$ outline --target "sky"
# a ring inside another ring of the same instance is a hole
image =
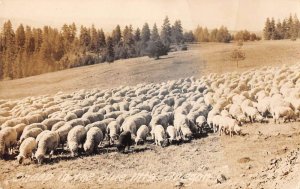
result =
[[[44,25],[48,25],[56,27],[60,27],[65,23],[70,23],[74,22],[78,25],[82,25],[89,26],[93,24],[98,28],[103,28],[106,32],[110,32],[119,23],[121,27],[130,24],[135,28],[142,27],[145,22],[149,23],[151,27],[155,22],[160,27],[166,15],[168,16],[172,24],[176,19],[180,19],[185,30],[191,30],[196,29],[197,25],[206,26],[210,29],[224,25],[230,30],[234,31],[244,29],[252,31],[261,31],[267,17],[274,17],[275,20],[282,19],[296,13],[300,19],[300,0],[0,0],[0,25],[9,18],[15,26],[21,23],[37,27],[41,27]]]

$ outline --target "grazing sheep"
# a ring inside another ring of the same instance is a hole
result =
[[[45,119],[42,123],[42,124],[46,125],[48,130],[51,130],[52,126],[56,123],[61,122],[59,121],[63,121],[63,119],[59,118],[47,118],[49,119]]]
[[[98,121],[102,121],[104,118],[103,114],[99,113],[95,112],[97,113],[92,112],[88,112],[86,113],[81,117],[87,119],[91,122],[89,123],[92,123]]]
[[[278,106],[274,108],[273,109],[273,113],[272,111],[273,118],[275,123],[280,123],[280,120],[278,119],[282,118],[284,123],[285,122],[287,121],[285,120],[289,120],[294,119],[295,121],[295,114],[293,110],[289,107],[283,106]]]
[[[76,114],[72,112],[71,112],[67,113],[67,114],[64,118],[64,120],[65,122],[70,121],[74,119],[77,119],[78,118]]]
[[[31,137],[36,138],[42,131],[43,133],[43,130],[39,128],[33,128],[28,130],[27,130],[23,132],[20,138],[19,142],[21,143],[27,138]]]
[[[69,124],[67,123],[65,124],[54,132],[57,132],[60,138],[60,144],[62,145],[62,149],[64,149],[64,145],[67,141],[68,134],[73,127]]]
[[[97,151],[98,145],[99,145],[102,140],[103,142],[104,137],[102,132],[99,128],[95,127],[92,128],[88,130],[90,131],[87,131],[86,138],[86,140],[83,146],[84,150],[87,154],[96,153]]]
[[[225,130],[225,132],[228,131],[230,135],[231,138],[233,135],[233,133],[240,134],[241,132],[241,128],[242,127],[238,126],[238,122],[234,119],[227,117],[221,117],[220,122],[219,135],[220,137]]]
[[[44,134],[51,132],[49,130],[45,130],[43,131],[39,134],[38,135],[35,139],[36,143],[38,144],[43,135],[46,135]],[[35,137],[31,137],[29,138],[33,138]],[[25,140],[26,140],[26,139],[25,138]]]
[[[24,129],[27,125],[23,123],[21,123],[13,127],[16,129],[17,133],[17,139],[18,141],[21,136],[24,130]]]
[[[131,132],[129,131],[125,131],[121,133],[118,140],[117,148],[119,152],[124,152],[126,147],[127,147],[129,151],[130,147],[133,143],[131,136]]]
[[[102,132],[105,137],[106,133],[107,127],[105,122],[103,121],[98,121],[93,123],[86,125],[88,126],[85,126],[86,131],[87,131],[93,127],[95,127],[99,128]]]
[[[34,153],[37,147],[37,143],[35,139],[32,137],[28,137],[30,138],[25,139],[20,146],[19,151],[19,155],[17,156],[17,160],[19,164],[22,164],[25,158],[29,158],[30,157],[32,161],[33,156],[34,158]]]
[[[137,131],[137,135],[135,139],[135,141],[136,145],[137,145],[144,142],[145,141],[147,136],[148,136],[149,132],[149,130],[148,126],[144,125],[142,125]]]
[[[166,135],[164,127],[161,125],[157,125],[154,127],[154,131],[153,131],[155,143],[158,146],[164,146],[164,144],[166,140]]]
[[[67,142],[69,149],[71,152],[71,156],[73,157],[78,154],[78,151],[79,145],[82,145],[82,148],[86,137],[86,133],[87,133],[85,128],[83,127],[85,126],[78,125],[74,127],[69,131],[67,138]]]
[[[24,128],[23,133],[27,131],[28,130],[35,128],[39,128],[43,130],[47,130],[47,126],[43,125],[45,124],[39,123],[34,123],[30,125],[28,125]]]
[[[50,160],[54,152],[57,148],[60,142],[59,141],[59,136],[56,132],[52,131],[49,132],[44,134],[41,138],[38,144],[37,150],[35,154],[35,158],[37,159],[38,163],[38,164],[42,164],[44,160],[46,155],[49,153]]]
[[[65,125],[66,122],[65,121],[61,121],[56,123],[52,126],[51,131],[56,131],[57,130],[64,125]]]
[[[200,115],[200,116],[197,117],[195,123],[196,121],[196,123],[198,130],[199,133],[203,132],[206,122],[206,120],[205,116]]]
[[[175,127],[170,125],[170,126],[167,127],[166,131],[168,138],[170,144],[172,144],[177,140],[177,136]]]
[[[17,141],[17,132],[15,128],[11,127],[7,127],[0,130],[0,158],[3,158],[3,156],[9,153],[10,154],[12,154],[12,148],[16,145]]]
[[[109,141],[110,144],[114,144],[114,140],[117,140],[120,133],[120,126],[117,121],[113,121],[109,123],[107,127],[107,133]]]

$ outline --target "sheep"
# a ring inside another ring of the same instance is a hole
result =
[[[64,125],[65,125],[66,122],[65,121],[61,121],[56,123],[52,126],[51,131],[56,131],[57,130]]]
[[[87,154],[96,153],[98,146],[103,139],[104,137],[102,132],[99,128],[95,127],[94,127],[87,131],[86,138],[86,140],[83,146],[84,150]]]
[[[149,132],[149,130],[148,126],[144,125],[142,125],[137,131],[137,135],[135,139],[135,141],[136,145],[137,145],[144,142],[145,141],[147,136],[148,136]]]
[[[206,123],[206,119],[205,116],[200,115],[200,116],[197,117],[195,123],[196,121],[197,129],[198,127],[198,132],[201,133],[204,129]]]
[[[43,130],[47,130],[47,126],[43,125],[45,124],[39,123],[33,123],[33,124],[25,126],[24,131],[23,129],[23,133],[27,131],[28,130],[35,128],[39,128]]]
[[[249,106],[245,106],[244,108],[243,106],[243,111],[245,115],[245,116],[249,118],[251,123],[252,123],[257,120],[259,121],[263,121],[263,117],[261,116],[256,108]]]
[[[64,120],[65,122],[70,121],[74,119],[77,119],[78,118],[76,114],[72,112],[71,112],[67,113],[67,114],[64,118]]]
[[[285,121],[286,123],[286,119],[287,120],[293,119],[296,120],[294,111],[289,107],[283,106],[275,106],[277,107],[273,108],[273,113],[272,111],[273,118],[275,123],[280,123],[280,120],[278,119],[282,118],[284,123]]]
[[[0,126],[3,128],[6,127],[14,127],[14,126],[22,123],[24,124],[28,124],[28,120],[25,118],[16,118],[8,120]]]
[[[86,137],[86,133],[87,133],[83,125],[78,125],[74,127],[69,131],[67,138],[67,143],[68,147],[71,152],[71,156],[74,157],[78,154],[78,148],[81,143],[82,148]]]
[[[105,137],[106,134],[107,126],[105,122],[103,121],[98,121],[93,123],[86,125],[88,126],[85,126],[86,131],[87,131],[93,127],[98,127],[102,132]]]
[[[19,151],[19,155],[17,156],[17,160],[19,164],[22,164],[25,158],[29,158],[30,156],[31,160],[32,160],[34,156],[35,151],[37,147],[37,143],[36,140],[32,137],[28,137],[30,138],[25,139],[20,146]]]
[[[24,118],[26,118],[28,122],[28,124],[39,123],[43,121],[44,120],[44,116],[40,114],[34,114],[32,115],[28,115]]]
[[[17,141],[17,132],[15,128],[11,127],[7,127],[0,130],[0,158],[4,158],[2,157],[7,154],[7,153],[12,154],[12,148],[16,145]]]
[[[15,130],[16,128],[17,134],[17,139],[18,141],[21,136],[24,130],[24,129],[27,125],[23,123],[21,123],[14,126]]]
[[[31,137],[36,138],[42,131],[43,133],[43,130],[39,128],[33,128],[28,130],[27,130],[23,132],[20,138],[19,143],[21,143],[27,138]]]
[[[233,135],[233,133],[240,134],[241,134],[241,128],[242,127],[238,126],[238,122],[234,119],[227,117],[221,117],[219,121],[220,122],[219,135],[220,137],[225,130],[225,132],[228,131],[230,135],[231,138]]]
[[[51,130],[52,126],[56,123],[62,121],[63,121],[63,119],[57,118],[47,118],[49,119],[45,119],[42,123],[42,124],[46,125],[48,130]]]
[[[166,130],[166,133],[168,137],[169,143],[172,144],[176,141],[177,141],[177,135],[175,127],[171,125],[169,125]]]
[[[66,122],[69,124],[73,127],[77,126],[78,125],[84,125],[85,126],[91,123],[90,122],[88,119],[82,118],[76,118],[78,119],[73,119],[73,120]]]
[[[117,140],[120,133],[120,126],[117,121],[113,121],[109,123],[107,127],[107,133],[110,145],[111,143],[114,144],[114,140]]]
[[[73,127],[69,124],[67,123],[65,124],[54,132],[56,132],[56,134],[57,132],[60,138],[60,144],[62,145],[62,149],[64,149],[64,145],[67,141],[68,134]]]
[[[102,121],[104,118],[103,114],[99,113],[88,112],[86,113],[81,117],[87,119],[91,122],[89,123],[92,123],[98,121]]]
[[[154,135],[155,145],[160,146],[164,146],[166,139],[166,135],[164,127],[161,125],[156,125],[154,128],[153,133]]]
[[[45,135],[45,134],[50,132],[50,130],[46,130],[42,131],[40,134],[39,133],[35,139],[36,143],[38,144],[43,135]],[[35,137],[31,137],[29,138],[33,138]],[[26,139],[25,138],[25,140],[26,140]]]
[[[152,117],[150,124],[149,124],[152,129],[153,129],[155,125],[161,125],[166,129],[169,123],[169,114],[165,113],[161,114],[160,114]]]
[[[118,140],[117,148],[119,152],[124,152],[126,147],[127,147],[129,151],[130,147],[133,143],[131,136],[131,132],[129,131],[125,131],[121,133]]]
[[[46,154],[50,153],[49,154],[49,155],[50,160],[54,152],[57,148],[60,142],[59,140],[60,140],[58,133],[54,132],[56,131],[51,131],[49,132],[44,134],[41,138],[38,144],[37,150],[35,154],[35,158],[37,159],[38,163],[38,164],[42,164],[44,161]]]

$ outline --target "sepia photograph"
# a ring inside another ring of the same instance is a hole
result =
[[[175,188],[220,189],[300,189],[300,0],[85,0],[0,0],[0,189],[70,189],[123,188],[132,189]]]

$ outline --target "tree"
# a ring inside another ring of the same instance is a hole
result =
[[[148,23],[145,23],[142,29],[141,35],[141,39],[143,43],[147,43],[150,39],[150,34],[151,36],[149,27]]]
[[[85,51],[89,46],[91,42],[91,38],[89,30],[86,27],[82,26],[81,26],[79,39],[80,45]]]
[[[264,39],[266,40],[270,40],[271,39],[272,31],[271,22],[269,18],[267,18],[263,32]]]
[[[14,71],[13,70],[13,63],[15,59],[16,54],[15,47],[15,34],[13,30],[11,22],[9,20],[3,24],[3,38],[2,42],[4,47],[3,50],[4,50],[3,73],[3,78],[9,77],[7,78],[13,78]]]
[[[170,47],[171,41],[171,37],[172,33],[170,24],[169,19],[166,15],[166,18],[165,18],[163,23],[160,37],[161,37],[162,42],[164,45],[165,46],[168,48]]]
[[[109,36],[106,41],[107,41],[106,54],[105,53],[106,59],[106,61],[109,62],[113,62],[114,60],[114,47],[113,42],[114,44],[113,38]]]
[[[181,21],[180,20],[176,20],[173,26],[172,25],[171,36],[172,42],[176,44],[180,44],[184,42],[183,30],[181,25]]]
[[[122,37],[121,33],[121,30],[119,25],[118,24],[114,30],[113,29],[112,36],[113,44],[116,45],[120,43]]]
[[[236,63],[237,68],[239,64],[238,63],[246,58],[245,54],[242,49],[243,44],[242,41],[239,41],[236,48],[233,50],[230,56],[231,59],[236,62]]]
[[[137,28],[134,34],[134,38],[135,42],[137,42],[141,40],[141,35],[140,30],[141,29]]]
[[[16,33],[16,44],[18,48],[23,49],[25,44],[25,32],[24,28],[22,24],[19,24],[21,25],[17,28]]]
[[[190,32],[185,32],[184,35],[184,42],[190,43],[195,41],[195,39],[194,35],[192,31],[188,31]]]
[[[153,29],[151,33],[150,41],[148,43],[147,49],[147,53],[149,57],[152,57],[156,59],[160,59],[158,58],[163,55],[167,55],[168,49],[162,42],[158,33],[158,30],[156,24],[154,24]]]
[[[160,39],[160,37],[158,32],[157,25],[154,23],[151,35],[150,39],[153,41],[161,40]]]

